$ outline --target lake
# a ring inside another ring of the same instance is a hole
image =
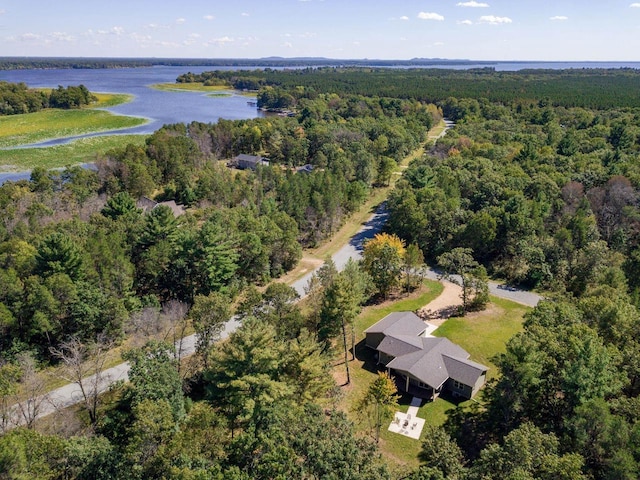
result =
[[[24,82],[30,87],[52,87],[84,84],[92,92],[126,93],[134,96],[134,101],[106,109],[117,114],[149,118],[150,122],[144,125],[124,130],[120,133],[137,134],[150,134],[166,124],[198,122],[209,123],[216,122],[221,118],[233,120],[258,117],[261,113],[254,107],[247,105],[247,97],[239,95],[212,97],[202,92],[185,92],[163,91],[150,88],[150,85],[160,83],[174,83],[178,76],[189,71],[196,73],[212,69],[209,67],[171,67],[159,66],[146,68],[100,69],[91,70],[75,69],[26,70],[0,71],[0,80],[17,83]]]

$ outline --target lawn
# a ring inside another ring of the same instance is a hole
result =
[[[505,351],[506,342],[515,334],[522,330],[523,315],[529,308],[516,303],[491,296],[491,304],[487,310],[459,318],[450,318],[433,335],[445,337],[458,344],[470,353],[471,359],[489,366],[488,378],[495,377],[498,373],[490,359],[495,355]],[[367,432],[367,424],[355,411],[354,406],[363,395],[377,371],[373,352],[363,344],[364,330],[388,314],[394,311],[414,310],[427,304],[442,291],[442,286],[436,282],[428,281],[421,292],[399,301],[366,308],[356,321],[357,338],[356,361],[350,362],[351,370],[351,384],[343,389],[344,396],[341,401],[340,406],[356,424],[356,429],[361,432]],[[421,446],[421,442],[388,431],[384,425],[381,433],[380,450],[394,468],[416,468],[419,464],[418,455]],[[428,425],[442,425],[447,417],[447,411],[459,405],[463,407],[474,401],[467,401],[457,404],[448,399],[440,397],[436,401],[423,404],[419,409],[418,417],[425,419]],[[411,400],[411,396],[403,396],[400,400],[400,411],[406,412]],[[343,378],[344,365],[340,363],[335,367],[336,377]]]
[[[30,170],[37,166],[41,166],[47,169],[58,168],[70,165],[93,162],[98,154],[103,154],[110,150],[124,146],[130,143],[138,145],[143,145],[146,138],[144,135],[111,135],[109,136],[100,136],[80,139],[70,143],[53,147],[39,148],[24,148],[4,150],[0,150],[0,171],[23,171]]]
[[[491,302],[488,309],[482,312],[468,314],[468,316],[450,319],[434,332],[434,336],[445,337],[458,344],[470,353],[471,359],[490,367],[487,375],[488,379],[495,377],[498,372],[491,358],[500,353],[504,353],[506,342],[515,334],[522,330],[522,322],[523,316],[530,308],[517,303],[491,296]]]

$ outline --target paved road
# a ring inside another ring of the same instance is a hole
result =
[[[355,235],[332,257],[338,270],[343,269],[349,259],[357,260],[361,258],[363,246],[366,241],[381,231],[388,217],[384,202]],[[80,389],[77,384],[69,384],[52,391],[45,396],[37,400],[40,405],[39,419],[61,409],[79,403],[83,401]],[[492,295],[511,300],[529,306],[536,306],[542,297],[534,293],[512,288],[496,282],[490,282],[489,287]],[[105,371],[99,387],[100,392],[105,392],[115,381],[128,381],[129,363],[123,363]],[[182,339],[180,347],[182,357],[192,355],[195,351],[196,336],[192,335]],[[239,321],[234,317],[226,323],[220,338],[225,339],[240,326]],[[314,272],[311,272],[292,284],[301,297],[305,296],[304,288]],[[437,280],[437,272],[430,268],[426,273],[427,278]],[[18,419],[18,404],[13,407]],[[90,376],[84,384],[92,384]],[[447,123],[447,130],[453,124]],[[445,129],[441,135],[447,133]]]

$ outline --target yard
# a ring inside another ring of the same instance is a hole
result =
[[[471,359],[489,366],[488,378],[496,377],[498,371],[490,359],[495,355],[504,351],[507,340],[522,329],[523,316],[529,307],[491,296],[491,302],[487,310],[459,318],[451,318],[435,331],[432,335],[446,337],[461,346],[471,354]],[[351,384],[342,388],[344,395],[339,406],[346,411],[360,432],[368,434],[371,430],[368,419],[362,418],[355,410],[355,406],[366,390],[378,371],[374,356],[374,352],[364,345],[364,330],[381,319],[389,313],[396,311],[414,311],[426,305],[439,296],[443,289],[440,283],[433,281],[425,281],[424,287],[405,298],[365,308],[356,321],[356,360],[350,362],[351,374]],[[419,465],[418,455],[422,442],[387,431],[387,426],[383,426],[379,446],[384,456],[390,460],[390,465],[415,467]],[[417,416],[425,419],[427,425],[442,425],[447,417],[447,411],[457,405],[450,400],[440,397],[436,401],[423,404],[419,410]],[[344,383],[344,364],[340,363],[335,366],[334,373],[339,384]],[[407,412],[412,396],[404,396],[399,400],[401,413]],[[459,404],[464,407],[474,401],[471,400]],[[482,401],[481,391],[475,401]]]

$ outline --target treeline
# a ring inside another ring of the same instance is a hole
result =
[[[29,89],[25,83],[12,83],[0,81],[0,115],[24,114],[36,112],[48,108],[59,108],[64,109],[79,108],[98,100],[84,85],[64,87],[60,86],[49,93],[41,89]]]
[[[520,103],[531,104],[543,99],[556,106],[593,108],[597,109],[635,107],[640,107],[640,72],[632,69],[525,70],[513,72],[498,72],[489,67],[462,71],[456,70],[420,68],[398,70],[386,68],[342,67],[337,66],[285,70],[271,69],[248,71],[223,71],[205,72],[199,75],[187,74],[179,77],[178,81],[225,81],[233,85],[234,79],[252,79],[254,89],[263,85],[283,88],[290,93],[301,87],[310,92],[343,92],[347,94],[410,99],[431,103],[438,103],[450,97],[459,99],[468,98],[479,99],[508,104]]]

